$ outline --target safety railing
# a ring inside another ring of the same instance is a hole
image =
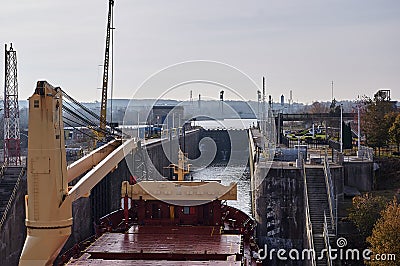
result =
[[[325,180],[326,187],[328,199],[329,209],[329,214],[331,221],[332,229],[335,229],[336,226],[335,222],[336,212],[335,199],[335,195],[330,168],[328,160],[328,156],[326,152],[325,155],[323,162],[323,165]]]
[[[307,239],[308,249],[312,250],[312,251],[316,250],[314,248],[313,235],[312,226],[309,208],[308,194],[306,173],[305,164],[304,160],[303,159],[303,169],[304,189],[304,196],[305,204],[306,224],[306,229]],[[315,252],[313,252],[314,254],[311,258],[311,265],[314,266],[316,265]]]
[[[325,211],[324,212],[324,219],[323,230],[323,234],[325,246],[325,248],[327,252],[327,262],[328,266],[332,266],[332,260],[330,252],[331,252],[331,247],[329,237],[329,231],[328,226],[327,219]]]
[[[0,172],[0,182],[2,180],[4,176],[4,172],[6,167],[6,163],[5,162],[1,165]]]
[[[18,191],[22,177],[24,176],[25,170],[24,168],[21,168],[21,171],[18,177],[17,181],[15,185],[12,193],[10,197],[6,207],[0,220],[0,232],[7,217],[7,215],[12,206],[14,199]]]
[[[254,179],[255,179],[254,175],[255,169],[255,163],[258,163],[258,159],[259,157],[257,154],[257,148],[254,142],[252,130],[250,129],[248,130],[249,148],[249,161],[250,175],[251,181],[250,179],[251,195],[251,208],[253,216],[255,217],[256,213],[256,209],[255,205],[256,199],[255,186],[256,188],[255,183]]]
[[[182,128],[166,128],[161,130],[161,138],[174,138],[183,134],[183,132]]]
[[[374,152],[373,148],[368,147],[364,146],[360,146],[360,148],[359,152],[361,152],[362,158],[366,158],[365,159],[373,161],[374,153]]]

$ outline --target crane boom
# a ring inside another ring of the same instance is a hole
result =
[[[100,121],[100,127],[101,131],[100,135],[101,139],[104,138],[104,130],[106,127],[107,102],[108,86],[108,72],[109,68],[110,40],[111,30],[113,29],[111,23],[112,25],[112,23],[114,0],[109,0],[108,20],[107,25],[106,45],[105,50],[105,54],[103,68],[102,94],[101,102]]]

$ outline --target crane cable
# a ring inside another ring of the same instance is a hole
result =
[[[86,117],[84,117],[80,115],[76,112],[72,110],[65,105],[63,105],[63,110],[70,115],[76,119],[77,120],[73,120],[64,115],[64,119],[66,119],[79,125],[83,127],[89,127],[93,130],[107,134],[111,134],[112,133],[107,130],[102,130],[99,128],[98,128],[97,124]]]
[[[80,103],[74,99],[64,91],[62,91],[63,95],[70,101],[64,101],[63,110],[70,115],[75,118],[83,122],[83,124],[73,120],[69,119],[68,120],[77,124],[83,127],[90,125],[91,129],[109,136],[115,136],[119,137],[123,135],[130,137],[130,135],[126,134],[121,129],[115,128],[113,130],[121,134],[116,134],[106,129],[100,129],[98,126],[98,121],[100,121],[100,116],[99,116],[84,105]],[[106,122],[107,126],[111,126],[111,123]],[[77,105],[77,107],[74,107],[73,104]],[[88,117],[89,114],[92,118]],[[66,118],[65,114],[63,118]],[[86,111],[87,115],[84,114]]]

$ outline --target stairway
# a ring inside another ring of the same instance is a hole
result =
[[[9,201],[22,169],[22,167],[6,167],[4,171],[3,176],[0,177],[0,219],[1,219]]]
[[[329,208],[328,197],[325,180],[324,171],[323,167],[306,167],[307,192],[308,192],[309,209],[313,235],[314,248],[316,253],[316,259],[317,265],[327,265],[326,254],[324,254],[324,260],[318,260],[318,256],[321,254],[321,250],[325,248],[325,245],[323,236],[324,210],[327,217],[327,222],[329,231],[329,235],[330,234],[334,233],[332,229],[331,220],[329,214]]]

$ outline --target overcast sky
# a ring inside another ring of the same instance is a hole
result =
[[[334,95],[336,99],[354,99],[359,95],[372,95],[380,88],[390,88],[394,99],[400,99],[400,1],[339,0],[335,1],[244,1],[144,0],[115,0],[115,67],[114,98],[131,98],[138,87],[152,74],[170,65],[189,60],[212,60],[231,65],[245,73],[261,86],[261,77],[267,75],[267,92],[277,99],[283,94],[287,96],[292,89],[294,101],[331,100],[331,81],[334,80]],[[32,94],[37,80],[44,79],[63,88],[79,101],[91,101],[100,100],[101,69],[98,65],[103,64],[108,1],[104,0],[56,0],[20,0],[2,2],[0,10],[0,38],[2,55],[4,51],[4,44],[12,42],[18,54],[19,86],[20,99],[26,99]],[[256,88],[242,88],[238,85],[237,91],[247,99],[256,100]],[[158,97],[164,88],[153,88],[140,97]],[[4,54],[0,63],[2,84],[4,79]],[[211,98],[218,97],[219,87],[209,91]],[[171,95],[183,99],[189,98],[189,92]],[[194,95],[198,94],[193,86]]]

